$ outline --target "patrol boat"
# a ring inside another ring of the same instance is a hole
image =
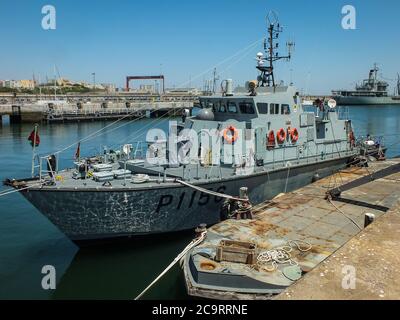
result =
[[[308,184],[319,177],[324,177],[346,166],[359,152],[355,145],[350,121],[345,119],[333,100],[321,108],[303,106],[298,92],[294,86],[276,86],[273,63],[280,59],[290,59],[292,44],[288,43],[289,53],[285,56],[278,55],[274,41],[282,29],[278,24],[269,27],[269,36],[264,45],[266,55],[258,53],[256,58],[259,75],[256,81],[250,81],[243,87],[233,88],[233,82],[229,79],[223,82],[221,95],[200,97],[201,111],[196,116],[183,115],[181,122],[171,123],[168,135],[159,130],[148,134],[146,155],[141,155],[138,146],[127,144],[116,150],[106,150],[103,154],[75,161],[75,167],[62,170],[58,168],[57,154],[40,158],[38,175],[28,179],[7,179],[6,184],[15,188],[68,237],[75,242],[180,231],[194,228],[201,224],[213,225],[224,218],[224,197],[234,201],[241,188],[246,187],[249,201],[254,205],[273,198],[280,193],[288,192]]]

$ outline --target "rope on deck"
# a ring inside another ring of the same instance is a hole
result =
[[[200,235],[200,236],[195,239],[192,240],[185,248],[170,264],[159,276],[142,291],[134,300],[139,300],[150,288],[166,274],[169,270],[187,254],[189,250],[190,250],[199,244],[205,239],[207,232],[208,231],[203,231]]]
[[[188,187],[204,193],[218,197],[236,201],[243,202],[247,202],[250,200],[248,199],[243,199],[224,194],[210,190],[199,187],[181,180],[178,180],[177,178],[176,182]]]
[[[261,252],[257,257],[257,266],[262,269],[268,272],[273,272],[278,269],[279,265],[289,264],[292,266],[298,266],[298,262],[294,260],[291,253],[296,246],[298,251],[304,253],[309,251],[313,248],[312,244],[304,240],[289,240],[285,245],[276,248]]]
[[[361,231],[364,229],[360,227],[352,218],[348,216],[339,208],[334,204],[331,198],[328,198],[328,200],[333,207],[340,213],[343,215],[349,220]]]

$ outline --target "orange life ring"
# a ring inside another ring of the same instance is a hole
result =
[[[267,136],[267,146],[266,146],[268,150],[272,149],[274,148],[276,144],[275,139],[275,135],[273,130],[271,130]]]
[[[283,144],[286,139],[287,133],[286,135],[286,131],[282,128],[277,132],[276,138],[277,136],[277,141],[279,144]]]
[[[238,131],[235,127],[231,126],[228,126],[223,132],[223,136],[226,142],[230,144],[232,144],[237,140],[239,136],[239,132]],[[228,135],[228,132],[231,132],[231,135]]]
[[[290,135],[292,143],[296,143],[298,141],[299,137],[299,133],[297,129],[298,128],[294,128],[290,130]]]

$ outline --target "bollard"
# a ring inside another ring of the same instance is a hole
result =
[[[376,217],[374,214],[370,213],[365,213],[364,227],[366,228],[369,225],[375,221]]]
[[[204,224],[201,224],[195,229],[196,237],[200,237],[203,232],[207,230],[207,225],[203,223]]]
[[[239,191],[239,198],[242,199],[248,199],[248,188],[246,187],[241,187]]]
[[[317,173],[316,172],[313,176],[312,181],[314,183],[321,179],[319,174]]]

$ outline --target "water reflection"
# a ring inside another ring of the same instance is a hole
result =
[[[52,296],[53,299],[133,299],[155,278],[161,273],[164,269],[191,240],[195,234],[191,231],[157,236],[149,236],[109,243],[81,248],[77,253],[58,284],[57,289]],[[186,293],[179,265],[177,265],[154,286],[143,298],[148,299],[182,299],[186,297]]]

